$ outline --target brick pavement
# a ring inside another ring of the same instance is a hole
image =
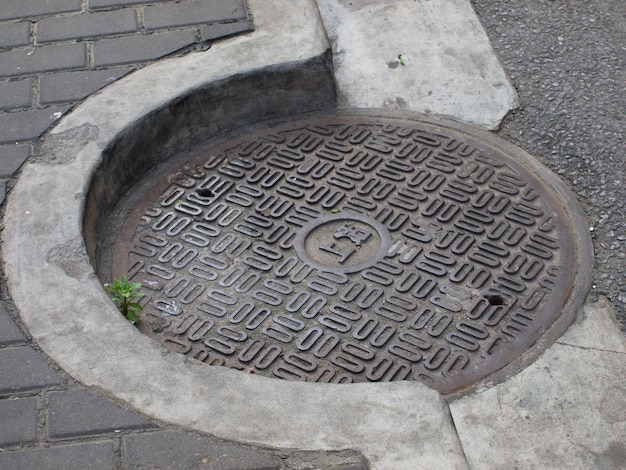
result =
[[[253,30],[244,0],[53,0],[3,0],[0,10],[0,205],[4,202],[7,187],[31,152],[36,141],[55,121],[91,94],[129,73],[170,54],[179,54],[208,47],[212,41]],[[0,308],[0,469],[85,469],[182,468],[233,469],[331,468],[350,470],[364,467],[359,456],[351,452],[326,453],[280,452],[227,442],[153,422],[98,395],[72,379],[42,354],[21,325],[13,309],[3,280]]]
[[[72,107],[97,90],[131,72],[167,55],[206,47],[212,41],[236,34],[244,33],[253,29],[244,0],[185,0],[181,2],[140,0],[5,0],[0,11],[0,194],[4,194],[7,181],[28,156],[32,143],[55,121]]]

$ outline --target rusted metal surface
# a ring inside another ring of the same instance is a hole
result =
[[[576,252],[569,242],[572,229],[557,198],[542,180],[510,156],[464,133],[430,124],[379,118],[333,117],[278,126],[203,151],[163,177],[139,200],[123,228],[115,250],[113,274],[144,283],[146,296],[139,327],[168,348],[213,365],[222,365],[282,379],[328,382],[419,380],[444,393],[456,391],[502,368],[536,342],[557,317],[573,286]]]

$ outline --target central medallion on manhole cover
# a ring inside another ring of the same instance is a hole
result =
[[[535,170],[494,145],[457,130],[426,123],[381,118],[335,116],[273,126],[197,152],[177,167],[169,165],[161,179],[136,198],[132,212],[123,224],[113,258],[112,275],[143,283],[146,295],[138,327],[170,349],[205,362],[284,379],[330,382],[420,380],[443,392],[456,391],[510,364],[549,331],[570,297],[578,269],[576,232],[556,193]]]
[[[359,271],[371,266],[385,257],[391,244],[391,238],[388,231],[384,225],[377,221],[365,216],[354,214],[337,214],[318,218],[302,227],[297,233],[295,240],[295,248],[299,258],[308,265],[318,269],[341,273],[351,273]]]

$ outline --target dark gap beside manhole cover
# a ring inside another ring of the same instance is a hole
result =
[[[132,211],[120,224],[110,275],[125,276],[144,285],[145,296],[138,327],[168,348],[207,363],[283,379],[341,383],[369,381],[419,380],[444,393],[462,389],[515,361],[545,333],[559,316],[572,291],[578,266],[575,228],[555,192],[534,172],[496,146],[465,133],[434,124],[385,118],[333,116],[270,126],[199,151],[148,184],[149,189],[135,193]]]

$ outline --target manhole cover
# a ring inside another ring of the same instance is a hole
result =
[[[494,146],[458,131],[431,124],[382,118],[336,116],[280,125],[204,150],[164,176],[140,197],[124,224],[114,255],[113,274],[144,283],[146,295],[138,327],[170,349],[208,363],[284,379],[329,382],[419,380],[444,393],[457,390],[507,365],[535,343],[559,315],[570,294],[577,270],[577,252],[571,241],[574,232],[557,197],[541,178]]]

